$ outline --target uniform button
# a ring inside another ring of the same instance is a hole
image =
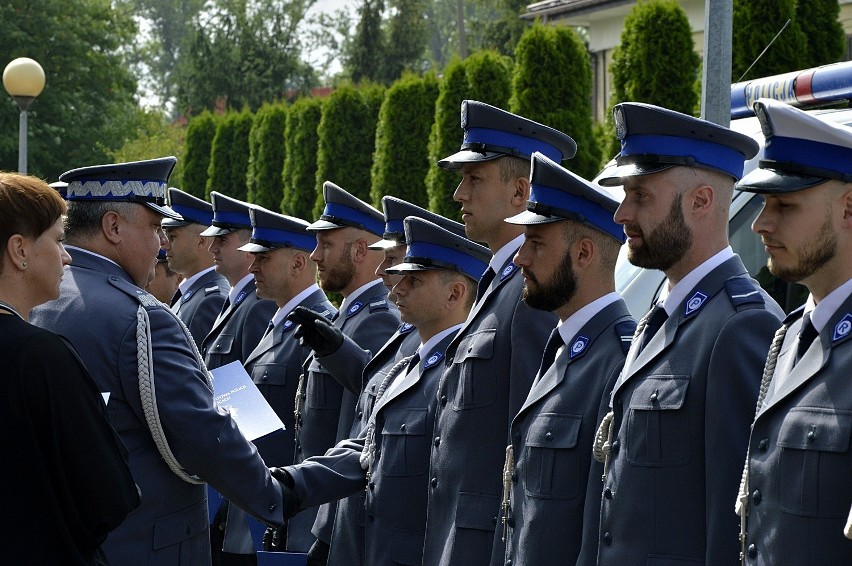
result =
[[[815,432],[813,429],[808,432],[807,437],[808,442],[813,442],[815,438]]]
[[[440,399],[440,402],[442,406],[445,406],[447,402],[447,398],[446,395],[442,395]]]
[[[604,544],[608,546],[611,545],[612,541],[612,537],[610,533],[608,531],[603,534],[603,540]]]
[[[752,495],[752,499],[754,504],[757,505],[761,502],[762,498],[762,494],[759,490],[755,490]]]
[[[363,416],[363,411],[359,411],[357,415],[358,419],[361,419]]]
[[[437,486],[438,482],[437,478],[433,477],[430,482],[431,487],[435,488]]]
[[[655,390],[652,394],[651,393],[650,399],[652,402],[656,402],[658,399],[658,391]]]
[[[472,346],[468,348],[468,353],[471,353],[473,349]]]
[[[264,373],[264,376],[263,374],[262,379],[263,381],[267,381],[268,379],[268,377],[266,373]]]
[[[436,437],[435,436],[433,443],[435,447],[438,447],[440,444],[440,436]]]
[[[275,503],[273,503],[269,505],[268,510],[269,512],[273,512],[277,508],[277,504]]]
[[[518,474],[515,472],[513,472],[511,476],[511,479],[513,483],[518,483]]]
[[[369,488],[370,490],[374,490],[375,488],[375,482],[371,481],[369,483]]]
[[[509,559],[505,562],[505,566],[512,566],[513,563],[511,559]]]
[[[606,488],[603,493],[605,499],[610,500],[612,499],[612,492],[610,488]]]
[[[768,445],[769,442],[767,438],[764,438],[759,441],[758,446],[759,450],[764,451],[767,449]]]
[[[620,442],[619,440],[615,440],[612,444],[612,454],[617,454],[620,448]]]
[[[756,558],[757,554],[757,549],[755,544],[750,544],[747,550],[747,554],[749,558]]]
[[[399,429],[404,431],[406,428],[406,424],[404,423],[402,423],[400,427],[401,428]]]
[[[545,438],[547,441],[551,441],[553,437],[553,435],[551,431],[549,431],[545,434]]]

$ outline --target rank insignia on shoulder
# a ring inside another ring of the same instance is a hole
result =
[[[409,323],[403,323],[399,326],[398,331],[401,335],[402,334],[410,332],[414,327],[414,325]]]
[[[347,316],[351,316],[360,311],[363,306],[364,306],[362,302],[358,301],[356,301],[348,308],[347,312]]]
[[[205,296],[206,295],[214,293],[218,293],[220,287],[216,286],[212,286],[204,289]],[[189,293],[192,294],[192,292]]]
[[[708,297],[703,293],[697,290],[690,299],[686,302],[684,314],[685,317],[689,316],[695,313],[701,309]]]
[[[442,353],[438,352],[434,352],[424,363],[424,369],[427,369],[436,365],[444,357]]]
[[[151,294],[146,292],[138,292],[138,299],[142,305],[148,307],[163,306],[163,304]]]
[[[500,275],[500,281],[502,281],[509,277],[517,268],[517,264],[511,263],[505,267],[502,271]]]
[[[841,339],[846,337],[852,330],[852,314],[848,313],[835,325],[833,332],[832,341],[837,341]]]
[[[589,342],[589,338],[582,336],[577,336],[571,347],[570,354],[570,359],[574,359],[577,355],[578,356],[584,352]]]

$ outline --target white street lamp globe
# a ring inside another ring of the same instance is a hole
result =
[[[45,85],[45,76],[44,71],[40,64],[31,58],[21,57],[15,59],[8,64],[4,70],[3,75],[3,84],[6,91],[13,97],[29,97],[34,98],[40,95]]]

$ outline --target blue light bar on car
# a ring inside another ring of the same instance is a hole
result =
[[[795,106],[809,106],[828,103],[832,101],[852,99],[852,61],[829,65],[736,83],[731,86],[731,119],[740,118],[753,115],[752,107],[755,100],[762,97],[783,101]]]

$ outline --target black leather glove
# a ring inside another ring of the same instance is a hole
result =
[[[318,539],[311,547],[308,552],[306,566],[326,566],[328,559],[330,546],[328,544]]]
[[[292,478],[286,470],[282,468],[270,468],[270,474],[278,481],[282,491],[283,515],[284,524],[279,527],[268,527],[264,532],[262,539],[262,550],[269,552],[284,552],[286,549],[286,538],[287,530],[286,521],[300,510],[300,499],[298,495],[294,490],[295,485]]]
[[[298,306],[288,315],[288,319],[300,325],[295,331],[294,336],[299,339],[301,345],[311,348],[317,356],[324,356],[336,352],[342,345],[344,338],[342,332],[321,314],[302,306]]]

